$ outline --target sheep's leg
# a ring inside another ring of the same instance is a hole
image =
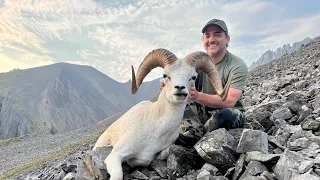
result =
[[[122,157],[115,153],[111,152],[104,161],[107,167],[107,170],[110,175],[110,180],[122,180],[123,178],[122,166],[121,165],[122,161]]]
[[[141,159],[135,158],[133,159],[131,159],[127,161],[128,165],[132,167],[143,166],[148,166],[151,162],[153,158],[152,157],[150,161],[150,158],[145,159]]]
[[[164,149],[158,154],[156,158],[160,160],[163,160],[167,158],[169,154],[170,146],[168,146],[168,147]]]
[[[98,139],[93,149],[94,151],[97,147],[101,147],[108,146],[110,145],[109,137],[108,139],[108,134],[107,129]]]
[[[177,129],[172,135],[171,140],[167,141],[170,142],[166,145],[167,147],[160,152],[157,156],[156,158],[160,160],[162,160],[166,159],[169,155],[170,146],[174,143],[179,136],[179,129]]]

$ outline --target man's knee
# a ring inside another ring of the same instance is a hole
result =
[[[208,120],[205,125],[205,129],[210,132],[216,129],[220,128],[224,128],[229,129],[243,127],[244,123],[244,116],[242,112],[236,109],[232,108],[222,108],[224,109],[220,109],[213,113],[211,117]]]
[[[218,120],[221,127],[228,129],[243,127],[244,123],[244,117],[243,112],[239,111],[238,109],[230,108],[220,109],[216,114],[216,117]]]

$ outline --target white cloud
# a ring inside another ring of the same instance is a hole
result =
[[[53,64],[54,62],[50,60],[41,60],[37,59],[31,54],[29,54],[25,55],[24,60],[26,61],[20,61],[14,60],[7,56],[2,54],[0,54],[1,65],[0,68],[0,72],[7,72],[14,69],[18,68],[20,69],[24,69],[36,67]]]
[[[290,18],[286,7],[279,6],[275,2],[255,0],[233,1],[195,0],[180,1],[176,0],[141,0],[131,4],[125,4],[121,1],[99,1],[85,0],[80,2],[75,0],[61,0],[53,1],[49,0],[39,1],[25,0],[18,3],[14,1],[6,1],[0,9],[0,47],[2,56],[6,55],[7,67],[10,68],[15,65],[25,68],[27,64],[34,65],[46,62],[66,62],[85,65],[91,65],[116,80],[124,82],[131,78],[130,64],[137,69],[143,58],[153,49],[162,47],[171,51],[179,57],[183,57],[192,51],[203,50],[201,43],[201,29],[206,22],[213,18],[219,18],[226,21],[231,35],[231,42],[230,51],[244,59],[248,65],[259,58],[262,53],[269,49],[274,49],[288,42],[292,43],[300,40],[307,36],[312,37],[318,35],[320,14],[312,14],[301,19]],[[20,59],[12,59],[7,49],[12,49],[24,54]],[[146,80],[150,80],[161,76],[159,67],[147,76]],[[64,52],[57,42],[63,43],[68,42]],[[65,59],[57,59],[53,57],[68,57]],[[67,50],[71,45],[73,50]]]
[[[288,21],[284,22],[279,22],[274,24],[274,27],[277,27],[278,31],[278,32],[267,37],[262,39],[260,43],[265,45],[269,48],[275,49],[275,47],[281,46],[286,42],[291,44],[297,41],[299,41],[303,39],[307,36],[314,37],[318,35],[319,35],[320,24],[317,22],[320,22],[320,14],[318,14],[318,15],[306,18],[302,18]]]

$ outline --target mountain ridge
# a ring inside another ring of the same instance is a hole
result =
[[[16,70],[6,73],[0,74],[0,102],[1,106],[0,113],[0,139],[5,139],[34,132],[54,133],[72,130],[88,126],[116,113],[127,109],[142,100],[146,100],[151,97],[155,97],[159,92],[159,80],[142,83],[145,85],[140,87],[141,93],[132,96],[129,91],[131,84],[121,83],[116,81],[90,66],[75,65],[66,63],[56,63],[56,64],[21,70]]]
[[[250,70],[267,63],[273,60],[281,57],[286,54],[291,53],[299,49],[302,45],[306,45],[311,43],[312,41],[312,39],[308,37],[307,37],[302,40],[297,42],[296,42],[293,43],[291,47],[290,43],[288,43],[285,44],[281,47],[279,47],[274,50],[268,50],[262,54],[258,60],[253,62],[250,66],[249,69]]]

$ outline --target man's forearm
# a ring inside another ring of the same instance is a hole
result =
[[[234,107],[234,103],[227,99],[230,99],[228,98],[224,101],[222,101],[220,97],[217,95],[213,95],[207,94],[200,92],[199,91],[199,96],[197,100],[197,103],[201,104],[208,107],[215,108],[229,108]]]

